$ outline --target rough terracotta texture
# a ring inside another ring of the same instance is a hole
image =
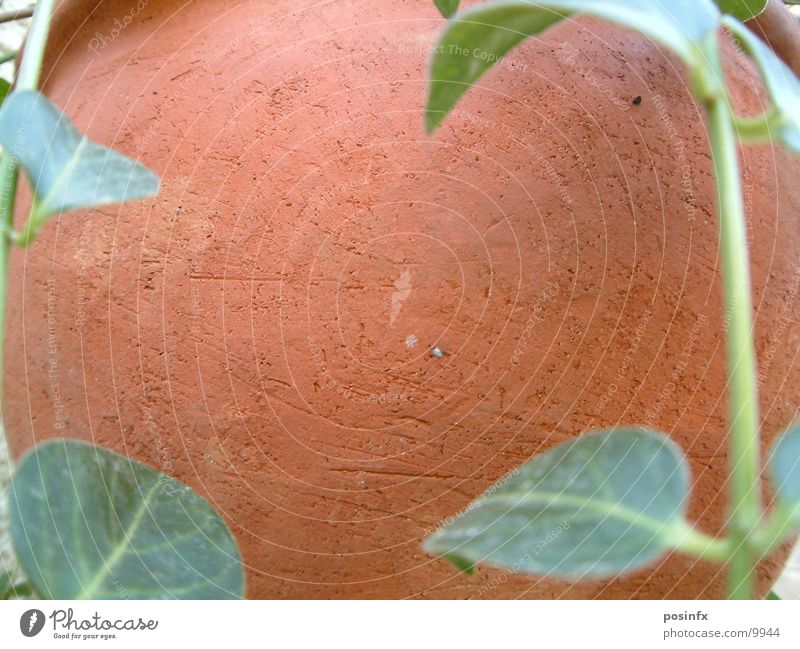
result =
[[[163,192],[153,201],[67,215],[50,226],[34,247],[13,257],[7,376],[7,428],[15,454],[52,436],[82,437],[124,451],[186,481],[209,498],[234,528],[244,551],[250,597],[537,597],[693,598],[722,596],[724,579],[716,566],[677,556],[625,579],[576,585],[485,570],[470,578],[420,552],[423,536],[531,455],[589,430],[621,423],[643,423],[671,433],[690,453],[695,484],[691,513],[712,533],[722,524],[725,465],[724,345],[712,179],[704,126],[676,61],[638,35],[581,18],[519,48],[472,92],[434,137],[421,131],[427,49],[443,23],[430,1],[151,1],[115,36],[113,30],[136,4],[89,1],[62,4],[48,56],[45,90],[92,138],[140,158],[163,176]],[[779,151],[750,147],[743,158],[753,263],[765,439],[793,421],[800,398],[795,310],[800,272],[800,166]],[[750,113],[760,107],[758,84],[742,59],[727,53],[739,105]],[[779,560],[761,566],[762,588],[779,573]]]

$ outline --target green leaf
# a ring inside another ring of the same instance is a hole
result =
[[[440,11],[444,17],[449,18],[458,10],[459,4],[459,0],[434,0],[435,4]]]
[[[14,584],[14,576],[9,572],[0,575],[0,600],[8,600],[14,598],[33,596],[32,590],[28,584],[22,583]]]
[[[4,599],[6,600],[14,598],[14,599],[25,598],[38,599],[40,598],[34,591],[30,584],[26,583],[13,583],[13,581],[9,581],[9,582],[0,587],[0,599]]]
[[[740,44],[758,67],[771,102],[771,112],[769,123],[771,138],[777,140],[794,153],[800,154],[800,81],[786,64],[765,44],[743,24],[730,17],[725,17],[722,22],[738,39]]]
[[[800,515],[800,424],[794,424],[776,440],[770,459],[770,463],[773,485],[777,496],[782,505],[789,510],[794,510],[795,515]]]
[[[0,106],[4,102],[11,90],[11,85],[6,79],[0,78]]]
[[[606,577],[637,569],[679,543],[686,530],[685,512],[689,481],[687,465],[678,447],[665,436],[642,429],[630,428],[585,435],[534,458],[498,483],[472,504],[467,510],[423,542],[427,551],[450,559],[457,558],[460,566],[487,563],[525,573],[534,573],[567,578]]]
[[[103,205],[153,196],[159,191],[159,177],[144,166],[112,150],[92,142],[80,134],[64,114],[52,103],[36,91],[12,92],[0,110],[0,143],[26,171],[35,191],[35,200],[23,243],[29,243],[38,233],[52,214],[75,209]]]
[[[768,600],[780,600],[783,599],[774,592],[775,591],[770,591],[766,597],[765,599]]]
[[[451,555],[445,555],[445,558],[453,564],[457,569],[466,574],[471,576],[476,574],[476,566],[472,561],[463,559],[460,555],[456,554]]]
[[[739,20],[744,21],[748,20],[760,14],[766,8],[767,0],[715,0],[721,12],[731,15]]]
[[[41,444],[24,458],[14,476],[10,493],[10,528],[19,562],[38,592],[49,599],[217,599],[238,598],[243,595],[244,579],[239,551],[231,532],[207,502],[183,484],[129,458],[83,442],[60,440]]]
[[[698,52],[701,43],[715,33],[721,15],[711,0],[672,0],[668,2],[644,2],[640,0],[542,0],[534,4],[521,0],[501,0],[476,7],[461,13],[450,22],[441,37],[432,60],[430,88],[426,110],[426,127],[432,132],[470,86],[514,47],[529,36],[543,32],[573,13],[590,14],[641,32],[675,52],[691,67],[705,64],[704,59]]]

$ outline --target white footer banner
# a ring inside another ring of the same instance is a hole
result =
[[[0,603],[0,647],[24,647],[105,645],[121,648],[186,647],[189,641],[229,649],[239,646],[373,649],[431,647],[479,648],[531,647],[576,645],[648,648],[657,645],[680,647],[800,647],[800,602],[785,601],[729,602],[710,601],[594,601],[329,601],[156,602],[146,601],[85,602],[9,601]]]

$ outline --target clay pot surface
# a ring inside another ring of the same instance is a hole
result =
[[[680,63],[637,34],[581,17],[527,42],[482,80],[433,137],[421,129],[428,54],[443,22],[430,0],[90,2],[62,2],[48,52],[43,89],[90,137],[145,162],[163,177],[162,193],[154,200],[64,215],[49,226],[34,247],[13,255],[7,358],[7,431],[15,454],[52,437],[79,437],[125,452],[187,482],[211,501],[235,531],[244,553],[250,597],[342,598],[688,598],[724,596],[724,575],[716,565],[676,555],[624,579],[575,584],[484,569],[472,578],[421,552],[422,538],[531,456],[592,429],[639,423],[668,432],[687,450],[694,476],[691,515],[709,533],[721,530],[725,499],[725,351],[710,154],[700,109],[691,99]],[[761,145],[742,152],[754,290],[765,445],[793,419],[800,399],[796,305],[800,273],[800,167],[783,152]],[[746,61],[726,46],[731,81],[739,107],[752,115],[764,105],[759,83]],[[780,555],[759,567],[763,591],[782,569]]]

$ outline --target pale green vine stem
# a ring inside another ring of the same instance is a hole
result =
[[[671,542],[673,547],[685,553],[708,561],[725,562],[731,557],[732,551],[730,539],[724,538],[715,538],[707,535],[694,527],[685,519],[681,519],[670,532],[672,536]]]
[[[755,368],[755,351],[753,338],[752,303],[745,219],[740,182],[736,134],[731,107],[725,94],[716,92],[704,98],[708,117],[711,147],[717,187],[717,200],[724,303],[729,323],[726,333],[729,379],[729,410],[730,428],[728,439],[730,474],[728,533],[732,552],[729,563],[729,597],[735,599],[753,598],[755,567],[760,555],[753,547],[752,534],[761,517],[758,401]],[[722,73],[718,50],[715,42],[707,53],[721,81]]]
[[[770,141],[772,133],[778,128],[781,117],[780,112],[771,106],[763,115],[751,118],[746,118],[733,115],[733,122],[738,140],[743,143],[761,143]]]
[[[38,88],[44,54],[52,16],[56,0],[39,0],[36,5],[30,27],[25,42],[24,53],[15,82],[15,90],[33,90]]]
[[[16,165],[10,155],[4,152],[0,161],[0,216],[2,220],[2,232],[0,232],[0,435],[4,435],[3,422],[3,406],[2,401],[3,395],[5,323],[5,316],[7,300],[8,276],[8,267],[11,245],[10,231],[12,223],[18,175]]]
[[[800,517],[800,511],[796,508],[779,504],[771,514],[769,518],[761,523],[753,536],[753,545],[758,551],[761,556],[766,556],[775,550],[795,533]]]

